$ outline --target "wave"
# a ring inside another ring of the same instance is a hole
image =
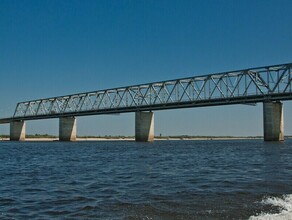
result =
[[[281,208],[280,209],[280,213],[272,213],[274,214],[268,213],[262,213],[258,215],[249,217],[249,220],[291,220],[292,218],[292,194],[287,194],[289,195],[285,195],[281,198],[277,197],[268,197],[261,201],[262,204],[266,205],[270,205]]]

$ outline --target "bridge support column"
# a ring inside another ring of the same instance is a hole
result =
[[[76,133],[77,135],[76,128],[76,119],[73,117],[68,117],[64,118],[60,118],[59,121],[59,141],[76,141]]]
[[[154,113],[152,112],[136,112],[135,115],[135,141],[142,142],[150,142],[154,141]]]
[[[284,141],[284,129],[283,110],[282,103],[280,102],[264,102],[263,104],[264,124],[264,141]]]
[[[25,122],[23,121],[12,121],[14,122],[10,122],[10,140],[13,141],[24,141],[25,139],[26,131],[25,133],[26,127]]]

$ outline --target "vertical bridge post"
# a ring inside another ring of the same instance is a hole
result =
[[[264,125],[264,141],[284,141],[284,129],[283,110],[283,106],[281,102],[264,102],[263,105]]]
[[[13,121],[11,122],[10,123],[10,140],[13,141],[23,141],[25,140],[26,132],[26,125],[24,121]]]
[[[59,119],[59,141],[76,141],[76,135],[77,131],[76,126],[76,118],[74,117],[64,117]]]
[[[135,115],[135,141],[140,142],[150,142],[154,141],[154,113],[152,112],[136,112]]]

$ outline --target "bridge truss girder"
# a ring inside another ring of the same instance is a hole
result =
[[[251,103],[267,101],[287,100],[292,99],[291,72],[292,63],[228,72],[172,80],[117,88],[69,95],[22,102],[17,104],[13,118],[20,120],[28,120],[46,118],[53,118],[69,116],[75,116],[116,113],[141,111],[144,110],[156,110],[193,107],[230,104]]]

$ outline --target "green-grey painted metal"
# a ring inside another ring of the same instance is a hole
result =
[[[76,116],[119,113],[128,112],[145,111],[194,107],[233,104],[253,103],[269,101],[292,100],[291,79],[292,81],[291,71],[292,63],[255,68],[198,76],[144,84],[130,86],[69,95],[22,102],[17,104],[13,117],[4,119],[0,119],[0,123],[6,123],[10,121],[21,120],[27,120]]]

